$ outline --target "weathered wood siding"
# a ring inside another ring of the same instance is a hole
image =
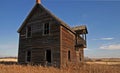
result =
[[[53,18],[47,13],[43,10],[39,8],[36,8],[34,12],[33,10],[33,14],[35,14],[30,16],[32,17],[30,17],[28,22],[26,24],[22,29],[19,35],[20,35],[19,43],[19,47],[18,62],[21,63],[26,63],[25,60],[26,52],[27,50],[31,50],[32,52],[32,63],[36,63],[43,64],[45,61],[45,52],[48,48],[49,49],[52,51],[52,63],[56,63],[58,67],[60,64],[60,26],[54,18]],[[49,23],[50,25],[50,34],[48,35],[43,35],[43,26],[45,23]],[[31,26],[32,28],[32,37],[30,38],[26,38],[26,28],[27,26]]]
[[[84,48],[80,48],[80,60],[81,58],[80,62],[84,62]]]
[[[76,54],[77,58],[76,58],[78,63],[83,62],[84,62],[84,48],[82,48],[76,47],[77,51],[76,49]]]
[[[46,50],[51,50],[51,65],[54,64],[59,67],[61,66],[65,66],[66,64],[76,62],[80,62],[80,58],[83,62],[83,57],[84,57],[83,53],[84,47],[82,47],[82,48],[78,46],[82,44],[85,44],[85,41],[81,40],[82,39],[77,38],[76,34],[72,32],[67,28],[63,25],[60,25],[60,22],[56,21],[58,20],[53,17],[55,16],[51,16],[46,10],[39,6],[36,6],[36,7],[32,12],[28,18],[25,23],[27,25],[24,25],[19,34],[19,45],[18,62],[21,63],[27,63],[26,60],[26,55],[27,51],[31,51],[32,52],[31,57],[31,63],[35,64],[39,64],[44,65],[46,62],[45,53],[46,55]],[[43,34],[43,27],[45,23],[49,23],[50,25],[50,34],[46,35]],[[31,26],[32,33],[32,37],[27,38],[26,35],[26,28],[29,26]],[[68,59],[68,51],[70,51],[70,59]],[[77,47],[74,46],[78,45]]]
[[[86,40],[82,37],[79,35],[77,35],[76,38],[77,42],[76,40],[76,45],[74,46],[79,47],[86,48]]]
[[[66,30],[68,29],[62,26],[61,27],[60,31],[61,29],[61,65],[64,66],[68,63],[71,62],[76,62],[76,57],[75,44],[75,35],[71,32],[68,30]],[[70,60],[68,60],[68,51],[70,51]]]

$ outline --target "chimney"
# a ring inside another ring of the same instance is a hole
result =
[[[36,0],[36,4],[41,4],[41,0]]]

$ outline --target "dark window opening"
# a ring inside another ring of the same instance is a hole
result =
[[[80,61],[82,61],[82,52],[80,50],[79,57]]]
[[[80,57],[80,61],[82,61],[81,56]]]
[[[44,26],[44,34],[49,34],[49,32],[50,28],[49,23],[45,23]]]
[[[31,26],[28,26],[27,29],[26,33],[27,31],[27,37],[31,37],[32,33],[31,28]]]
[[[31,62],[31,51],[27,51],[27,62]]]
[[[46,61],[49,63],[51,63],[51,50],[46,50]]]
[[[71,59],[70,55],[70,51],[68,51],[68,58],[69,62]]]

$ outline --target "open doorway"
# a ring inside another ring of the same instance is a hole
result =
[[[29,49],[26,53],[26,62],[31,62],[31,51]]]
[[[46,50],[46,61],[49,63],[51,63],[51,50]]]

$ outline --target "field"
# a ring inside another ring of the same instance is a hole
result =
[[[85,62],[88,64],[96,64],[109,65],[120,65],[120,62]]]
[[[1,64],[0,65],[0,73],[120,73],[120,65],[105,65],[91,64],[90,65],[88,64],[82,65],[84,66],[78,65],[77,66],[73,65],[69,66],[65,68],[60,69],[52,67],[46,67],[38,66],[24,65],[11,64],[5,63],[6,64],[3,63]]]
[[[13,62],[17,62],[17,59],[15,58],[2,58],[1,57],[0,62],[4,61],[7,62],[12,61]]]
[[[116,63],[117,64],[108,64],[104,63],[106,64],[94,63],[92,61],[92,65],[90,61],[90,63],[87,63],[83,65],[71,65],[67,67],[62,68],[60,69],[52,67],[35,66],[27,65],[19,65],[16,63],[17,59],[0,59],[0,73],[120,73],[120,64]]]

